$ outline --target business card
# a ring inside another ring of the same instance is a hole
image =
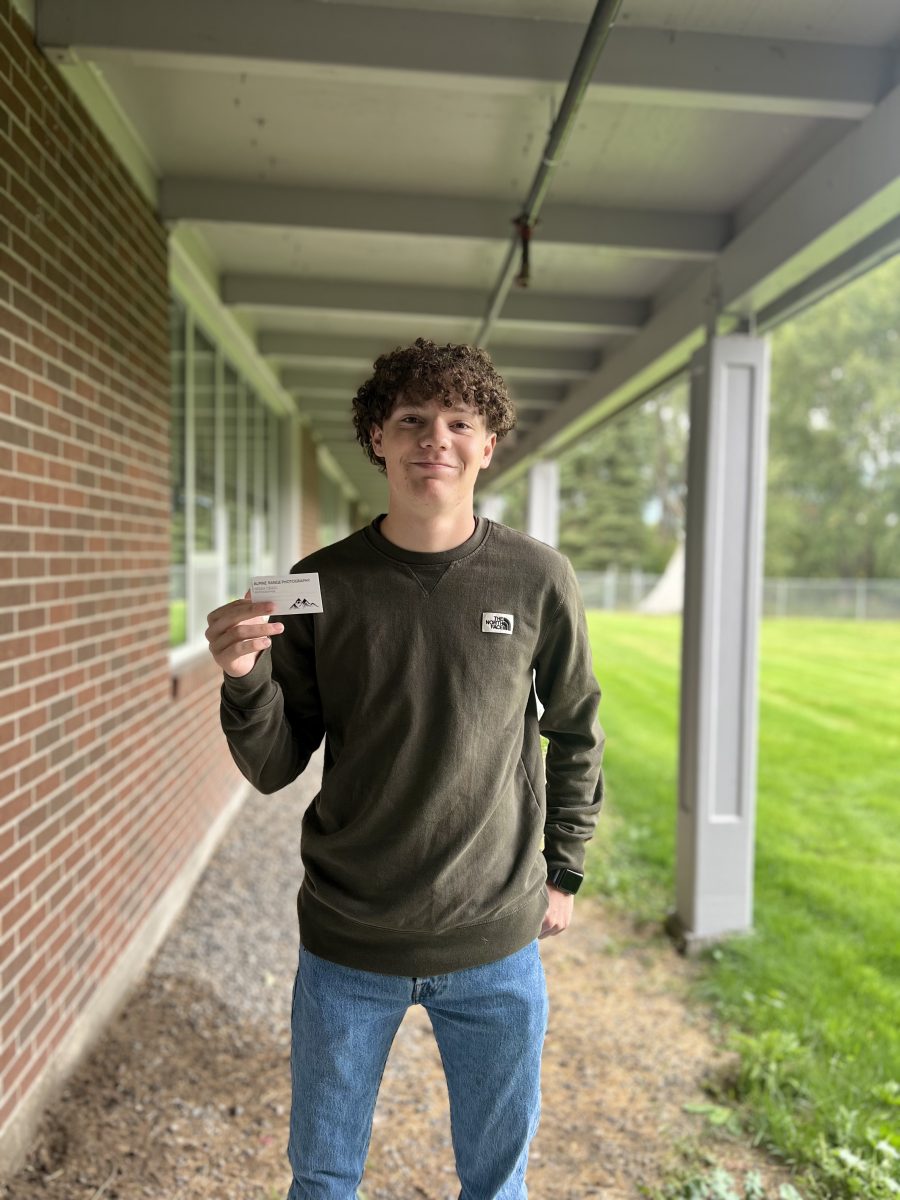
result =
[[[283,576],[261,576],[251,578],[251,599],[254,603],[261,602],[274,602],[277,606],[272,615],[314,614],[323,612],[321,593],[318,573],[285,575]]]

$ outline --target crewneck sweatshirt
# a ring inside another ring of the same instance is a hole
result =
[[[498,523],[479,517],[471,538],[453,549],[431,554],[401,549],[379,534],[377,521],[365,528],[299,561],[291,572],[319,574],[323,612],[273,617],[285,626],[245,677],[223,679],[220,719],[232,754],[243,774],[263,793],[281,789],[297,777],[325,737],[322,787],[303,815],[300,850],[305,872],[296,898],[302,944],[317,955],[354,968],[415,977],[439,974],[487,963],[519,950],[538,935],[548,906],[547,870],[557,866],[583,871],[585,843],[593,834],[602,804],[604,735],[597,719],[599,695],[577,582],[569,561],[555,549]],[[541,733],[549,740],[545,766],[542,758]]]

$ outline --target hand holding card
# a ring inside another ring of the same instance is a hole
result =
[[[271,646],[271,637],[283,632],[284,624],[267,622],[268,617],[273,614],[274,605],[266,602],[253,603],[249,589],[243,599],[232,601],[218,608],[209,614],[206,635],[213,658],[226,674],[236,678],[244,676],[252,670],[261,652]]]
[[[251,579],[251,598],[254,603],[271,602],[276,606],[270,612],[280,615],[300,615],[322,613],[323,609],[318,572],[283,576],[260,576]]]

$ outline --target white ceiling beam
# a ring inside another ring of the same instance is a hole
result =
[[[715,264],[700,269],[681,291],[656,311],[641,332],[610,354],[598,371],[569,390],[566,400],[503,457],[500,471],[491,481],[491,487],[519,472],[538,456],[559,452],[600,421],[610,417],[684,367],[691,352],[703,341],[705,329],[715,312],[733,318],[760,313],[829,264],[895,222],[900,214],[900,86],[894,88],[876,109],[779,196],[729,243]]]
[[[159,213],[164,222],[197,221],[315,230],[320,229],[426,237],[509,242],[516,206],[506,201],[273,185],[249,182],[171,177],[160,182]],[[731,235],[730,217],[721,215],[554,204],[548,207],[534,233],[534,244],[599,248],[664,259],[708,260],[721,250]]]
[[[335,398],[342,395],[347,398],[347,403],[366,376],[365,369],[334,371],[295,368],[282,370],[280,380],[282,387],[293,392],[302,390],[316,393],[326,398]]]
[[[552,383],[548,381],[523,379],[514,381],[510,387],[510,392],[517,404],[521,404],[525,406],[536,406],[553,407],[565,398],[567,388],[565,383]]]
[[[288,331],[262,330],[257,333],[257,349],[261,355],[294,364],[305,364],[324,368],[329,367],[363,369],[371,368],[378,356],[389,348],[383,339],[369,338],[346,338],[324,335],[310,335]]]
[[[335,446],[342,445],[359,445],[353,426],[349,425],[345,428],[322,428],[323,440],[330,450],[334,450]],[[319,430],[320,423],[318,418],[312,418],[313,425]]]
[[[377,284],[365,282],[300,279],[288,276],[224,275],[221,281],[221,300],[230,306],[259,309],[293,309],[319,313],[330,311],[411,316],[426,320],[429,316],[478,320],[484,311],[485,296],[482,290]],[[624,333],[637,331],[648,315],[648,305],[642,301],[613,299],[586,296],[554,295],[516,292],[508,297],[500,319],[500,326],[513,323],[599,333]]]
[[[255,0],[251,20],[245,5],[204,0],[156,0],[151,4],[125,4],[118,0],[37,0],[37,42],[59,62],[80,54],[93,58],[126,53],[133,64],[260,70],[264,63],[281,72],[327,71],[333,79],[337,70],[392,72],[398,80],[444,87],[451,78],[481,79],[518,90],[539,83],[562,84],[568,79],[584,34],[582,23],[427,10],[320,3],[315,0]],[[893,55],[879,50],[774,39],[627,28],[620,24],[613,29],[587,98],[655,104],[672,104],[842,119],[861,119],[889,85]]]
[[[496,369],[512,387],[518,386],[519,382],[529,380],[562,383],[583,378],[593,373],[603,359],[599,352],[581,349],[508,347],[492,344],[489,352]]]
[[[530,325],[536,328],[542,325],[553,325],[579,331],[603,333],[635,333],[649,316],[650,306],[645,301],[585,296],[543,295],[518,290],[508,295],[495,327],[500,329],[511,324]]]
[[[377,357],[394,348],[387,340],[311,335],[286,331],[262,331],[257,334],[257,348],[260,354],[291,365],[340,370],[349,369],[371,371]],[[554,380],[579,378],[589,374],[599,366],[599,354],[587,350],[493,345],[490,352],[491,358],[500,374],[511,377],[547,377]]]
[[[293,394],[302,391],[306,400],[317,404],[324,409],[335,409],[341,408],[345,411],[349,411],[351,401],[356,389],[356,385],[352,385],[338,388],[287,388],[282,379],[282,386]]]
[[[352,431],[353,428],[349,406],[342,408],[320,408],[301,399],[298,402],[298,409],[310,418],[316,424],[320,423],[327,428],[345,426]]]
[[[320,421],[327,425],[344,423],[349,429],[352,425],[352,416],[349,402],[337,407],[323,406],[313,398],[308,398],[304,395],[297,395],[295,402],[297,410],[314,421]],[[516,396],[514,403],[521,424],[530,426],[545,413],[557,406],[557,402],[549,400],[523,399]]]
[[[794,316],[891,258],[900,252],[900,215],[896,218],[831,261],[757,313],[758,328],[765,330]]]
[[[350,398],[345,394],[341,403],[324,403],[319,395],[303,393],[301,389],[296,395],[295,402],[299,410],[315,419],[351,422]],[[514,393],[512,397],[517,411],[525,422],[558,406],[562,399],[524,397]]]
[[[322,372],[294,369],[286,369],[281,372],[280,382],[284,390],[302,399],[305,406],[319,411],[348,413],[352,399],[357,389],[359,376],[347,376],[345,386],[334,386],[340,382],[340,377]],[[559,403],[565,395],[565,384],[534,380],[518,380],[511,383],[510,392],[517,405],[533,408],[549,408]]]
[[[489,352],[492,360],[501,374],[514,377],[547,376],[558,380],[585,376],[590,374],[598,367],[601,355],[597,352],[578,348],[560,348],[505,346],[501,343],[493,343]]]

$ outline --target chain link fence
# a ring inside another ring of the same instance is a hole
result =
[[[812,617],[866,620],[900,620],[900,579],[838,579],[770,578],[763,581],[763,615],[767,617]],[[624,571],[611,567],[602,572],[580,571],[577,575],[586,608],[626,611],[638,611],[643,600],[654,590],[660,576],[637,570]]]

